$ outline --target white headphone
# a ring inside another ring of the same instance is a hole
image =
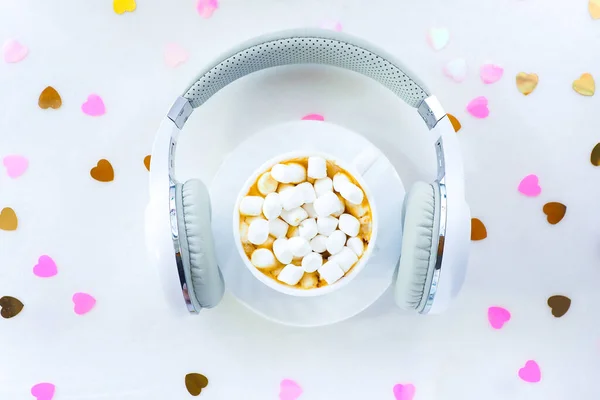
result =
[[[401,255],[395,285],[395,299],[399,307],[424,314],[442,312],[459,292],[465,277],[470,239],[470,211],[464,196],[464,174],[459,145],[453,128],[440,103],[415,76],[389,54],[354,37],[330,31],[313,29],[281,32],[256,38],[231,51],[199,75],[183,96],[177,98],[160,127],[152,150],[150,174],[150,200],[146,216],[147,243],[167,293],[167,298],[175,307],[182,308],[182,295],[189,312],[198,313],[201,309],[215,307],[223,296],[225,285],[216,259],[211,228],[211,206],[207,188],[200,180],[192,179],[182,184],[176,181],[174,171],[175,150],[179,134],[192,112],[225,86],[241,77],[266,68],[292,64],[323,64],[352,70],[378,81],[418,111],[429,129],[439,138],[435,144],[437,157],[437,179],[432,183],[416,182],[406,196],[403,212],[403,233]]]

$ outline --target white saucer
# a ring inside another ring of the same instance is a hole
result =
[[[240,301],[255,312],[273,321],[287,325],[308,327],[332,324],[354,316],[375,302],[390,285],[400,255],[402,235],[401,213],[405,194],[404,186],[391,163],[375,146],[362,136],[337,125],[319,121],[294,121],[270,127],[257,133],[238,145],[222,163],[210,187],[212,210],[212,225],[218,262],[224,276],[226,288]],[[362,176],[373,194],[380,218],[378,236],[371,259],[360,274],[345,286],[332,293],[315,297],[296,297],[277,292],[256,279],[245,266],[236,248],[232,228],[233,208],[239,193],[249,175],[267,160],[290,151],[324,152],[350,163],[366,151],[378,153],[376,160]]]

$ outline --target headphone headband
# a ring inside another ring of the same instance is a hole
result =
[[[399,61],[385,51],[359,39],[348,35],[326,30],[304,29],[279,32],[255,38],[242,44],[237,48],[220,57],[220,61],[201,73],[184,94],[174,105],[168,116],[176,123],[180,130],[193,110],[203,104],[213,95],[224,87],[238,79],[254,72],[273,67],[298,64],[322,64],[338,67],[357,72],[373,79],[389,89],[409,105],[417,109],[431,130],[445,114],[437,99],[429,94],[427,87],[421,82]]]

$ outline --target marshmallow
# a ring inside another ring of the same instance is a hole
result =
[[[278,218],[276,219],[269,220],[269,234],[274,237],[277,238],[281,238],[286,236],[289,226],[287,223],[282,220]]]
[[[289,183],[291,182],[290,178],[290,174],[288,171],[288,166],[284,164],[277,164],[272,167],[272,168],[270,172],[273,179],[281,183]]]
[[[307,203],[309,204],[305,204],[301,207],[304,208],[306,210],[309,218],[316,218],[317,216],[316,212],[314,209],[314,205],[311,203]]]
[[[346,240],[346,236],[341,230],[337,230],[331,234],[328,238],[326,242],[326,247],[328,252],[332,255],[339,253],[343,248],[345,244]]]
[[[327,192],[317,198],[314,202],[314,207],[316,212],[319,217],[323,217],[328,216],[335,212],[339,211],[340,206],[340,202],[338,198],[335,193],[331,192]]]
[[[276,191],[278,186],[278,182],[272,177],[270,172],[264,172],[259,178],[257,182],[257,187],[260,193],[265,196]]]
[[[328,261],[335,261],[345,273],[348,272],[351,267],[358,261],[358,257],[351,249],[347,247],[343,247],[341,251],[333,256],[329,257]]]
[[[257,216],[261,214],[264,199],[259,196],[246,196],[242,198],[239,207],[239,211],[241,215],[253,216]]]
[[[342,185],[341,190],[339,190],[342,197],[349,202],[355,205],[361,204],[364,198],[364,194],[362,190],[357,186],[352,183],[346,183]]]
[[[248,241],[253,244],[260,245],[264,243],[267,239],[269,235],[269,223],[266,219],[258,218],[253,220],[249,226],[248,231]]]
[[[282,209],[282,205],[279,193],[274,192],[268,194],[265,198],[262,207],[262,211],[265,217],[270,220],[277,218],[281,213]]]
[[[318,272],[321,278],[325,280],[328,284],[332,284],[338,280],[344,275],[344,271],[340,267],[335,261],[328,261],[319,268]]]
[[[314,202],[316,198],[316,194],[313,185],[309,182],[303,182],[297,186],[297,189],[301,194],[303,198],[303,203],[312,203]]]
[[[316,288],[318,285],[318,278],[316,273],[305,273],[302,278],[300,282],[300,284],[303,289],[307,289]]]
[[[336,197],[337,196],[339,201],[339,205],[338,210],[332,213],[331,215],[335,217],[339,218],[340,215],[344,213],[345,209],[345,204],[344,200],[341,196],[341,195],[336,193]]]
[[[270,249],[261,248],[254,251],[251,256],[251,262],[255,267],[260,268],[267,268],[275,266],[276,263],[275,258]]]
[[[305,168],[303,165],[296,163],[291,163],[287,165],[287,173],[289,177],[289,183],[300,183],[305,181],[307,173]]]
[[[312,251],[319,253],[322,253],[326,251],[326,245],[327,237],[323,235],[319,234],[312,239],[310,240],[310,244]]]
[[[321,179],[317,179],[314,183],[314,187],[316,194],[317,198],[328,192],[332,192],[333,190],[333,185],[332,180],[328,177],[326,177]]]
[[[368,211],[368,208],[363,206],[360,204],[356,205],[349,202],[350,201],[344,200],[345,206],[345,210],[349,213],[357,217],[361,217],[365,215]]]
[[[288,211],[301,206],[304,204],[304,196],[301,189],[297,187],[291,187],[279,192],[279,198],[280,196],[282,206],[284,210]]]
[[[331,235],[336,229],[338,224],[338,219],[334,217],[330,216],[324,217],[318,217],[316,221],[317,225],[318,233],[322,235],[327,236]]]
[[[277,277],[278,280],[292,286],[297,284],[300,280],[304,274],[304,270],[300,267],[296,266],[292,264],[288,264],[280,272]]]
[[[353,216],[349,214],[342,214],[339,218],[339,229],[347,235],[351,237],[354,237],[358,235],[360,224],[359,220]]]
[[[315,219],[313,218],[308,218],[301,222],[299,226],[299,236],[303,237],[308,240],[310,240],[316,236],[318,232],[317,224]]]
[[[308,241],[302,237],[298,236],[294,237],[288,239],[288,247],[294,257],[303,257],[312,251]]]
[[[282,184],[284,183],[280,184],[279,183],[278,190],[276,190],[280,193],[285,190],[289,188],[295,187],[295,185],[293,184],[288,184],[290,183]]]
[[[327,177],[327,170],[326,161],[323,157],[316,156],[308,158],[308,177],[316,179],[321,179]]]
[[[349,178],[346,174],[342,172],[339,172],[334,175],[333,180],[333,187],[335,191],[340,192],[341,192],[342,187],[351,182]]]
[[[273,243],[273,252],[278,261],[284,264],[288,264],[292,262],[293,256],[289,247],[287,238],[277,238]]]
[[[364,244],[362,240],[360,238],[356,237],[352,237],[347,240],[346,246],[349,248],[359,257],[363,254],[364,250]]]
[[[291,210],[283,210],[280,217],[290,225],[294,226],[298,226],[302,221],[308,217],[308,213],[302,207],[298,207]]]
[[[249,225],[244,222],[241,222],[239,227],[240,237],[242,243],[248,243],[248,231]]]
[[[309,273],[317,271],[321,267],[323,263],[323,258],[321,254],[312,252],[305,256],[302,260],[302,267],[304,271]]]

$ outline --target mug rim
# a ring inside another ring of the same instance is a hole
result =
[[[372,193],[361,174],[357,172],[352,163],[347,163],[328,153],[316,151],[292,151],[273,157],[254,170],[245,182],[238,194],[233,211],[233,232],[237,250],[243,262],[252,275],[267,286],[281,293],[298,297],[314,297],[324,295],[340,289],[345,286],[351,281],[364,269],[374,250],[377,237],[378,219],[376,207],[372,201]],[[367,247],[361,256],[360,260],[355,264],[350,272],[332,284],[318,288],[308,289],[302,289],[291,287],[272,278],[268,277],[252,264],[242,247],[240,231],[240,219],[239,206],[243,198],[259,176],[278,163],[300,157],[304,158],[314,156],[320,156],[335,163],[351,175],[360,185],[368,199],[372,217],[372,223],[371,236]]]

